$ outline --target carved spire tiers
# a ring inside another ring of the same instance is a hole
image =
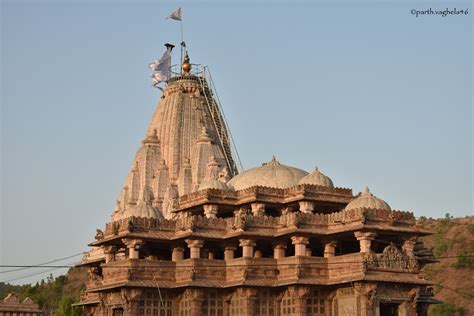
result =
[[[219,174],[225,174],[229,177],[234,176],[233,170],[229,170],[229,161],[234,164],[232,157],[227,157],[224,151],[229,145],[227,140],[222,141],[219,137],[215,118],[222,115],[213,99],[211,90],[203,77],[199,77],[191,73],[191,65],[187,53],[182,64],[183,76],[172,77],[163,91],[163,95],[152,118],[142,145],[138,150],[132,164],[132,168],[125,182],[124,188],[119,196],[112,220],[117,220],[131,215],[136,216],[141,215],[156,218],[169,217],[178,197],[198,190],[201,183],[206,180],[212,180],[213,185],[205,187],[213,187],[226,188],[226,184],[219,180]],[[212,178],[208,178],[208,164],[212,156],[213,162]],[[174,186],[171,179],[176,179]]]

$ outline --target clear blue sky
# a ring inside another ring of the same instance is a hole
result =
[[[351,187],[356,194],[366,185],[395,209],[414,211],[417,216],[443,217],[446,211],[456,216],[472,215],[472,6],[470,1],[377,1],[344,2],[276,1],[241,2],[193,1],[184,2],[162,1],[5,1],[1,2],[2,119],[0,263],[5,264],[36,264],[87,250],[86,244],[93,240],[96,228],[103,228],[111,213],[117,196],[160,96],[160,91],[151,87],[148,63],[163,54],[165,41],[179,45],[179,22],[164,19],[179,5],[183,7],[184,32],[192,61],[210,66],[231,129],[244,164],[247,168],[259,165],[275,154],[282,163],[310,170],[316,165],[340,187]],[[430,9],[470,9],[469,15],[415,17],[410,11]],[[35,273],[38,269],[0,274],[0,281]],[[43,274],[15,282],[22,283],[44,278]]]

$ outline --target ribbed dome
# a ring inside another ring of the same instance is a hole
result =
[[[228,182],[228,186],[236,190],[240,190],[254,186],[263,186],[275,188],[288,188],[297,185],[302,178],[308,174],[306,171],[281,164],[273,157],[272,161],[264,164],[260,167],[250,169],[240,174],[233,178]]]
[[[199,190],[211,189],[228,190],[229,190],[229,188],[226,183],[216,179],[211,179],[213,180],[206,180],[202,182],[199,186]]]
[[[328,177],[319,171],[317,167],[315,167],[315,169],[309,174],[302,178],[299,182],[299,184],[304,184],[315,185],[324,186],[332,188],[334,188],[334,186],[332,180]]]
[[[368,187],[367,186],[362,194],[361,194],[353,200],[346,206],[345,210],[349,210],[353,209],[362,208],[379,209],[391,211],[391,207],[384,201],[383,200],[376,197],[369,191]]]

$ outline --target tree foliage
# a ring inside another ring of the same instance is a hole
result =
[[[16,293],[20,298],[22,300],[28,297],[38,304],[40,308],[50,312],[54,312],[54,315],[71,316],[83,316],[81,308],[74,308],[70,305],[79,301],[79,297],[80,293],[84,287],[84,284],[81,280],[82,276],[73,282],[69,279],[73,276],[77,279],[76,275],[84,274],[84,272],[76,269],[71,269],[67,275],[62,275],[55,278],[50,274],[46,280],[42,280],[36,284],[16,285],[7,284],[0,282],[0,299],[2,299],[12,292]]]

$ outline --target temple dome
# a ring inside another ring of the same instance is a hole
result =
[[[240,190],[254,186],[262,186],[276,188],[288,188],[297,185],[300,180],[308,174],[306,171],[281,164],[273,157],[272,161],[265,163],[260,167],[250,169],[234,177],[228,182],[228,186],[236,190]]]
[[[391,207],[384,201],[382,199],[378,198],[371,193],[368,188],[367,186],[364,191],[357,197],[348,204],[345,208],[345,210],[348,210],[360,208],[379,209],[391,211]]]
[[[309,174],[302,178],[299,182],[299,184],[317,185],[322,186],[333,188],[334,188],[334,185],[331,179],[322,173],[321,173],[317,167],[315,167],[315,169]]]

